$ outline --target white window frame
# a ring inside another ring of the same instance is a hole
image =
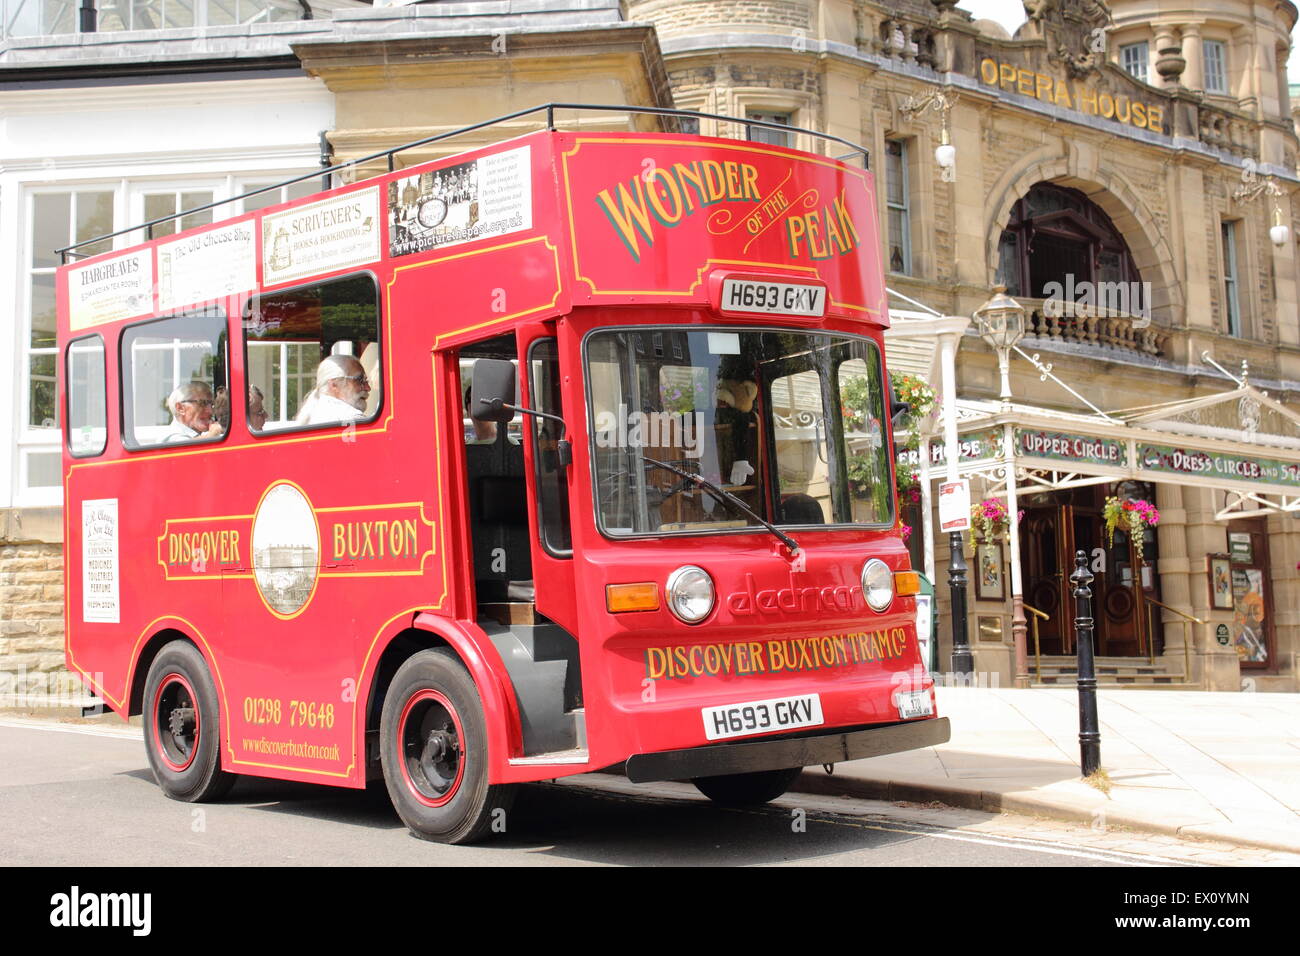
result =
[[[16,301],[20,318],[15,324],[19,337],[16,350],[19,392],[16,404],[16,483],[14,502],[16,506],[47,506],[60,504],[62,497],[61,484],[34,486],[30,483],[30,455],[60,453],[63,430],[63,409],[56,403],[54,428],[31,425],[31,358],[36,355],[53,355],[57,375],[62,357],[58,348],[32,348],[31,343],[32,308],[31,281],[35,275],[55,275],[57,267],[38,267],[34,265],[35,249],[35,215],[36,197],[42,195],[75,195],[90,193],[110,193],[113,197],[113,231],[120,227],[121,182],[66,183],[56,186],[27,186],[23,191],[21,232],[22,252]],[[69,236],[75,237],[77,200],[73,198],[69,205]]]
[[[211,194],[210,203],[226,197],[228,184],[226,179],[207,176],[190,181],[178,180],[153,181],[142,179],[130,181],[128,201],[130,213],[128,218],[131,225],[148,221],[145,212],[146,197],[170,194],[174,196],[172,207],[176,213],[190,207],[182,201],[182,194],[202,192]],[[132,245],[149,240],[145,229],[139,229],[123,237],[123,245]],[[207,211],[208,223],[231,217],[233,213],[220,206]],[[161,226],[155,227],[152,238],[157,239],[182,232],[181,219],[175,219],[172,233],[164,233]],[[194,223],[184,228],[193,228],[207,223]]]
[[[276,341],[245,341],[249,352],[246,374],[247,384],[262,386],[257,382],[253,382],[251,370],[258,364],[253,361],[254,354],[260,352],[272,356],[268,367],[272,373],[272,379],[275,383],[275,395],[263,394],[263,403],[270,403],[273,399],[277,417],[271,419],[269,407],[265,430],[288,427],[295,425],[293,417],[285,416],[290,404],[300,403],[302,399],[315,385],[316,367],[319,361],[311,355],[319,355],[319,343]],[[297,352],[297,372],[287,373],[291,349]],[[275,361],[279,362],[280,372],[278,378],[274,375]],[[304,363],[304,355],[310,360]],[[292,395],[296,388],[297,396]]]
[[[885,269],[892,274],[913,276],[913,260],[910,222],[911,216],[911,190],[909,170],[909,164],[911,157],[910,143],[907,139],[891,138],[885,141],[886,154],[884,168],[886,176],[890,167],[888,155],[888,150],[891,144],[897,144],[901,149],[901,184],[902,204],[891,202],[889,198],[890,190],[888,181],[884,192],[886,210],[885,233],[886,256]],[[902,233],[900,240],[903,256],[903,271],[895,274],[888,259],[888,250],[892,240],[889,213],[892,209],[901,213]]]
[[[1227,54],[1227,44],[1220,40],[1202,39],[1202,66],[1204,89],[1206,93],[1225,95],[1229,93],[1229,85]]]
[[[1150,55],[1150,48],[1149,41],[1143,40],[1119,46],[1120,62],[1121,68],[1135,78],[1145,83],[1149,83]]]

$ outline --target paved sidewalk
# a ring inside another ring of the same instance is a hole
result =
[[[1077,690],[941,688],[937,690],[939,713],[951,719],[952,739],[940,747],[838,764],[832,777],[817,768],[808,768],[793,789],[889,800],[938,801],[961,807],[1035,814],[1101,826],[1115,825],[1187,837],[1211,839],[1300,853],[1300,694],[1179,692],[1151,690],[1099,690],[1102,766],[1110,780],[1108,793],[1080,779]]]

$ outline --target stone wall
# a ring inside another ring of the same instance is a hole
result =
[[[58,510],[54,509],[0,511],[0,707],[36,708],[76,704],[82,695],[81,681],[68,675],[64,666],[64,616],[63,557]]]
[[[663,37],[696,32],[751,30],[770,27],[772,33],[796,30],[810,31],[813,26],[813,4],[806,0],[713,0],[690,2],[679,0],[634,0],[628,4],[629,20],[654,23]]]

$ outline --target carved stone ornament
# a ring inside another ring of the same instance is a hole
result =
[[[1111,9],[1105,0],[1022,0],[1027,20],[1038,26],[1046,40],[1049,58],[1063,65],[1072,78],[1082,78],[1098,70],[1106,58],[1107,43],[1106,28],[1112,21]]]
[[[1238,412],[1245,442],[1251,443],[1255,441],[1261,422],[1261,403],[1251,395],[1247,394],[1240,399],[1238,405]]]

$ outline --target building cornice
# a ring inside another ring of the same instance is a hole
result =
[[[1186,136],[1162,134],[1095,117],[1083,122],[1078,112],[1043,102],[1035,98],[981,84],[977,78],[956,72],[940,72],[928,67],[862,51],[849,44],[823,39],[806,38],[803,53],[790,50],[790,37],[778,34],[740,33],[713,33],[674,38],[662,42],[665,59],[670,61],[698,57],[717,58],[719,53],[757,53],[814,58],[836,58],[867,69],[933,86],[951,86],[962,91],[963,97],[1003,106],[1059,123],[1136,142],[1157,149],[1199,159],[1236,170],[1246,168],[1248,161]],[[1254,162],[1257,172],[1300,185],[1300,176],[1295,171],[1273,164]],[[1168,96],[1153,89],[1153,95]]]

